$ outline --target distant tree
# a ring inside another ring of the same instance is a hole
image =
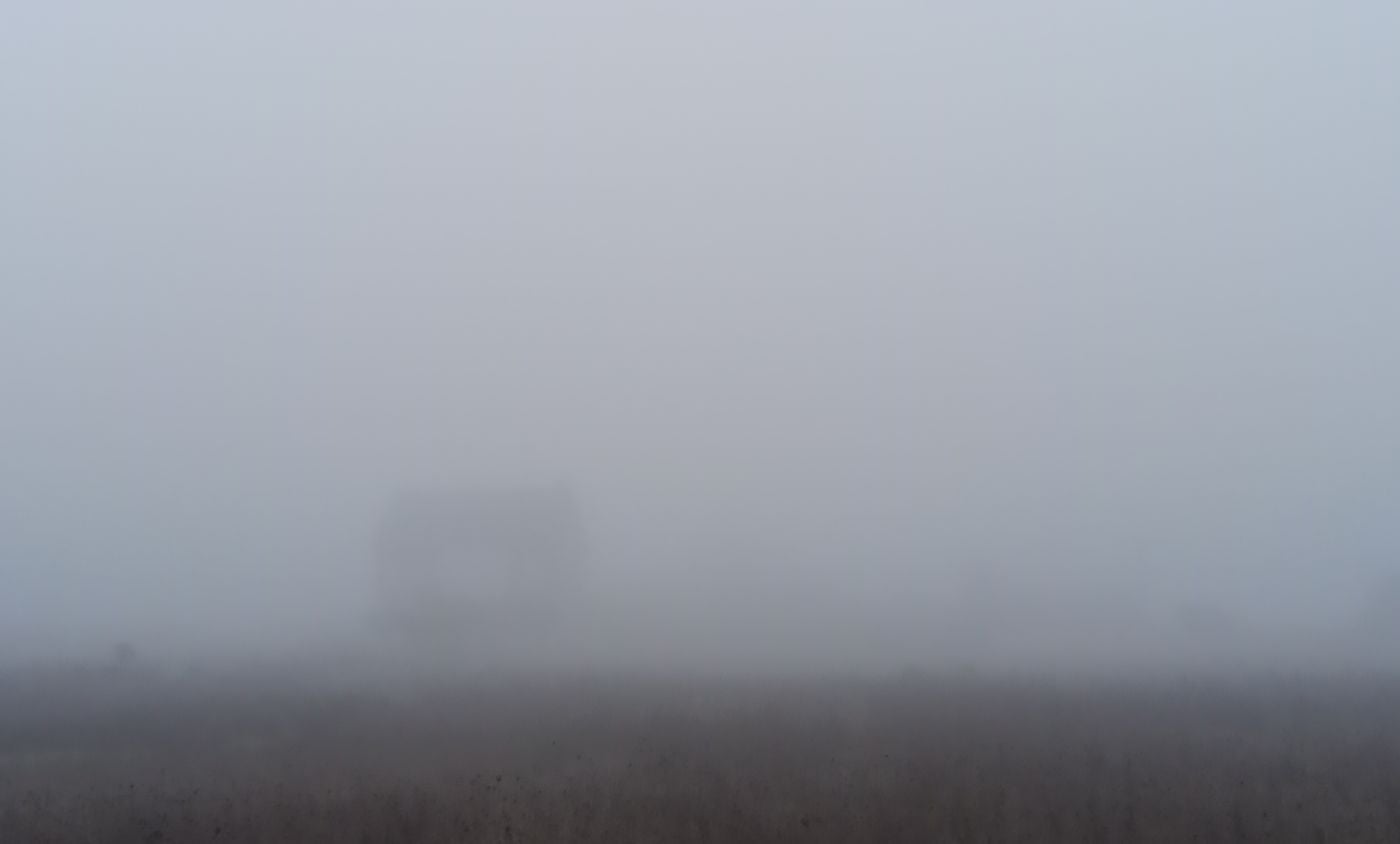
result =
[[[1192,635],[1216,638],[1237,633],[1239,628],[1238,619],[1230,612],[1216,603],[1200,600],[1184,602],[1178,606],[1175,614],[1177,623],[1181,629]]]
[[[1393,637],[1400,635],[1400,575],[1383,579],[1367,591],[1359,613],[1358,625],[1367,635]]]
[[[134,647],[130,643],[123,641],[113,646],[111,653],[111,663],[120,670],[129,670],[137,664],[137,653]]]

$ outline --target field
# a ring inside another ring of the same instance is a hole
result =
[[[982,677],[969,673],[814,679],[498,676],[410,683],[328,681],[289,671],[166,675],[114,669],[11,671],[0,683],[0,842],[177,842],[799,842],[1400,842],[1400,683],[1372,677],[1132,680]]]

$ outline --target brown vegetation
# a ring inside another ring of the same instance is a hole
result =
[[[534,841],[1117,842],[1391,842],[1400,840],[1400,687],[1385,681],[1022,682],[913,677],[883,681],[502,680],[420,686],[414,692],[318,687],[287,681],[242,682],[102,676],[10,678],[0,685],[0,842],[530,842]]]

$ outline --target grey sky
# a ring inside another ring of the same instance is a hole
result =
[[[0,18],[0,625],[37,641],[244,624],[252,610],[277,620],[352,601],[363,584],[365,541],[384,499],[402,485],[497,478],[570,478],[582,488],[608,555],[658,567],[709,532],[766,535],[785,571],[837,582],[876,606],[946,593],[969,566],[994,565],[1027,583],[1083,580],[1111,590],[1218,598],[1253,615],[1301,619],[1346,612],[1373,577],[1400,564],[1400,393],[1400,283],[1400,8],[1391,3],[635,3],[596,4],[10,4]]]

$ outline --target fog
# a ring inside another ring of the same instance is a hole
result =
[[[582,4],[9,4],[0,26],[0,662],[104,656],[117,641],[162,657],[365,652],[377,649],[374,538],[389,504],[407,490],[562,484],[573,490],[589,540],[583,590],[567,612],[569,658],[752,667],[1143,663],[1210,657],[1326,663],[1387,660],[1400,638],[1400,450],[1400,237],[1400,7],[1387,3],[657,3]]]

